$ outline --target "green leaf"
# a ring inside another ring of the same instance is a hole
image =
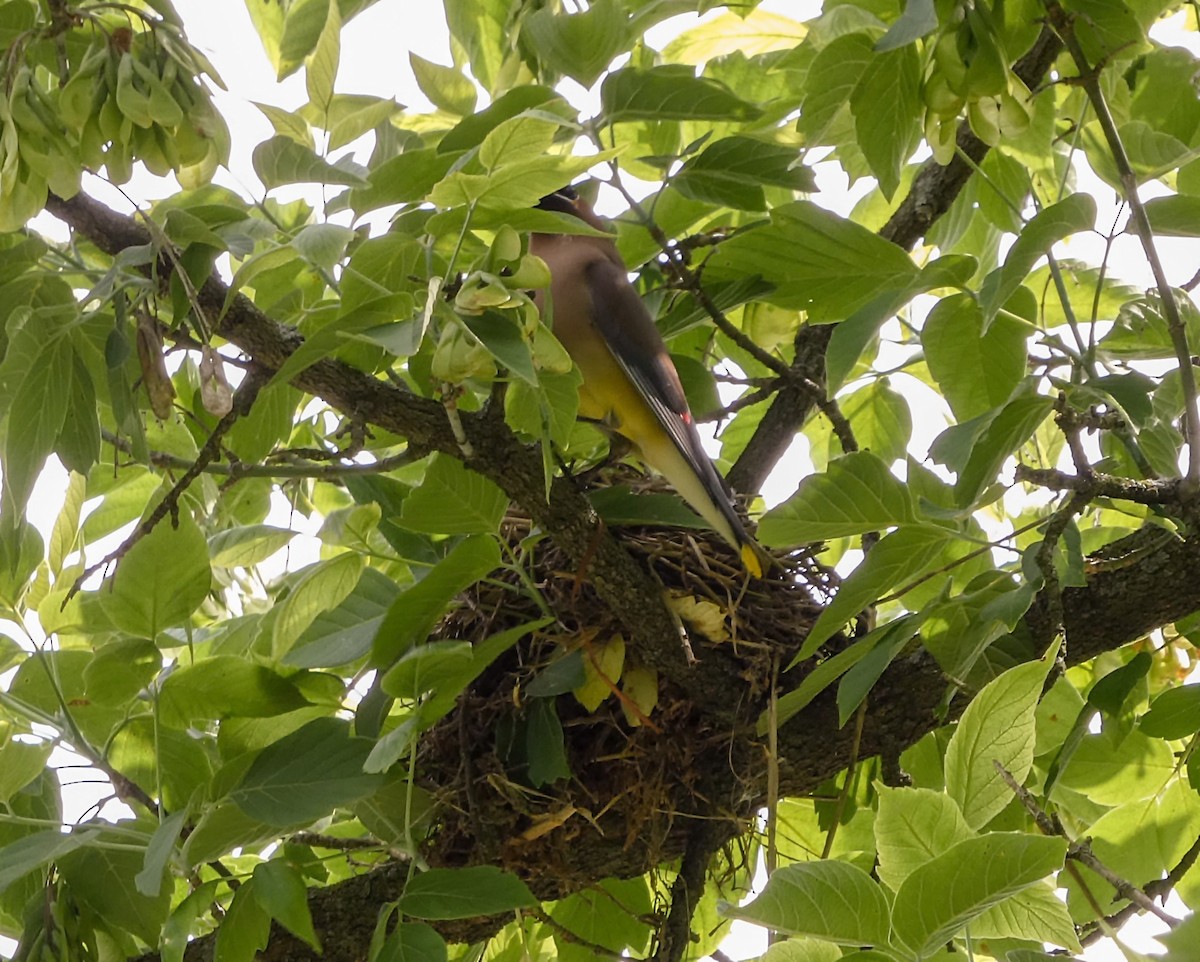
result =
[[[875,51],[882,52],[910,44],[932,32],[939,24],[934,0],[906,0],[901,16],[889,28],[887,32],[876,44]]]
[[[874,823],[879,879],[894,892],[898,891],[904,880],[916,870],[958,843],[974,836],[955,802],[946,793],[920,788],[895,789],[880,785],[878,811]]]
[[[662,54],[666,61],[698,65],[715,58],[735,53],[750,57],[781,50],[790,50],[799,45],[807,35],[807,25],[782,15],[757,8],[749,10],[741,7],[735,11],[729,10],[680,34],[663,49]]]
[[[75,353],[72,358],[73,374],[69,386],[68,405],[61,431],[55,445],[55,452],[68,470],[85,475],[100,458],[101,439],[96,390],[88,369],[79,354]]]
[[[446,176],[458,155],[428,148],[408,151],[386,160],[367,175],[367,186],[352,189],[349,196],[349,206],[358,214],[395,204],[409,203],[424,198],[434,185]],[[412,241],[397,235],[384,235],[376,240],[399,244]]]
[[[255,896],[256,886],[252,878],[240,886],[234,895],[217,931],[215,953],[215,958],[221,962],[255,962],[261,950],[266,948],[270,934],[270,918]]]
[[[850,108],[855,120],[857,142],[878,182],[884,198],[890,201],[900,182],[900,169],[910,155],[918,139],[918,125],[922,112],[920,92],[922,63],[914,45],[906,45],[878,54],[870,61],[850,97]]]
[[[145,896],[135,887],[134,880],[143,867],[144,852],[132,849],[79,847],[57,859],[58,870],[75,899],[93,911],[108,924],[131,933],[147,944],[157,944],[162,924],[171,908],[171,886],[165,885],[156,897]],[[128,842],[128,837],[122,836],[108,840]]]
[[[917,267],[902,249],[855,223],[803,200],[772,209],[770,225],[745,231],[723,243],[709,261],[706,273],[716,281],[729,281],[757,275],[776,286],[766,299],[781,306],[807,310],[811,321],[822,322],[842,319],[884,292],[904,288],[920,274]]]
[[[434,690],[401,725],[394,728],[377,742],[364,767],[367,772],[385,772],[408,751],[419,734],[431,727],[454,707],[460,693],[501,654],[530,632],[546,626],[548,618],[516,626],[495,634],[474,646],[469,660],[449,651],[442,653],[437,650],[446,643],[431,643],[425,647],[432,650],[416,656],[415,662],[393,677],[391,683],[397,689],[411,690],[419,685],[429,684]],[[431,670],[414,678],[423,667]]]
[[[404,653],[397,662],[384,676],[381,683],[383,690],[395,698],[416,700],[426,693],[439,690],[448,682],[462,676],[464,667],[469,665],[473,659],[473,645],[466,641],[433,641],[423,644],[417,644]]]
[[[761,958],[763,962],[840,962],[844,957],[841,950],[832,943],[814,939],[800,938],[793,938],[774,942],[768,946],[767,951]],[[858,958],[855,962],[867,962]],[[865,953],[855,953],[857,957]]]
[[[1144,734],[1169,740],[1185,738],[1200,730],[1200,685],[1183,685],[1176,688],[1169,688],[1156,697],[1149,710],[1140,720],[1139,727]]]
[[[13,740],[6,724],[0,722],[0,734],[4,735],[4,741],[0,748],[0,802],[6,802],[16,793],[34,781],[42,773],[53,747],[52,743],[43,741],[32,743]]]
[[[188,811],[185,807],[164,818],[155,831],[148,844],[142,869],[133,879],[138,892],[144,896],[151,898],[157,897],[163,888],[164,874],[188,815]]]
[[[161,937],[158,945],[161,962],[184,962],[184,954],[193,934],[193,928],[197,920],[208,911],[216,895],[217,886],[224,883],[214,879],[200,885],[191,891],[176,907],[164,924]]]
[[[317,952],[321,953],[321,945],[315,931],[307,900],[307,889],[301,876],[285,861],[274,859],[257,865],[253,871],[254,895],[262,909],[291,933],[302,940]]]
[[[511,7],[509,0],[446,0],[444,7],[446,21],[451,35],[467,53],[472,73],[486,91],[496,93],[496,84],[508,49],[508,17]]]
[[[606,879],[591,887],[556,902],[550,910],[550,915],[557,925],[594,945],[599,945],[615,953],[622,953],[628,948],[634,957],[642,957],[652,931],[647,921],[653,913],[653,892],[645,876],[623,880]],[[560,959],[575,958],[565,937],[555,937]]]
[[[801,483],[795,495],[763,516],[758,534],[765,545],[793,545],[887,529],[899,524],[915,523],[917,519],[913,501],[905,485],[892,475],[881,460],[869,452],[855,452],[831,462],[825,473],[807,476]]]
[[[767,209],[763,186],[776,186],[795,191],[810,192],[816,189],[811,169],[797,165],[796,148],[744,136],[731,136],[716,141],[685,163],[672,182],[675,188],[686,196],[709,204],[730,206],[744,210],[763,211]]]
[[[320,613],[294,643],[284,660],[287,665],[304,668],[331,668],[347,665],[367,655],[390,606],[400,592],[395,582],[375,569],[367,567],[354,589],[338,606]]]
[[[21,361],[24,370],[16,373],[23,376],[10,395],[3,445],[2,471],[5,509],[19,515],[23,512],[47,457],[53,452],[68,410],[74,366],[73,355],[69,342],[65,338],[55,337],[27,362]]]
[[[809,705],[814,698],[874,652],[877,646],[885,644],[898,632],[919,629],[920,616],[909,615],[895,620],[875,629],[848,647],[815,665],[796,688],[780,697],[776,709],[776,724],[782,724]],[[769,711],[765,711],[760,715],[757,725],[758,734],[764,734],[770,729],[771,719]],[[799,653],[786,668],[790,669],[803,660]]]
[[[429,191],[428,201],[440,207],[451,208],[473,205],[496,211],[523,211],[536,205],[540,198],[560,188],[598,163],[613,156],[612,152],[584,156],[571,156],[548,154],[508,163],[490,174],[476,174],[454,169]]]
[[[572,774],[567,757],[562,725],[553,698],[534,699],[530,704],[526,728],[526,753],[528,760],[528,775],[530,782],[536,789],[559,780],[570,778]]]
[[[824,46],[814,59],[809,69],[805,85],[805,95],[797,128],[811,145],[830,144],[833,139],[829,134],[842,108],[848,104],[861,79],[876,56],[872,37],[866,33],[854,32],[837,37]]]
[[[944,286],[964,286],[975,271],[976,260],[969,256],[952,254],[941,257],[929,264],[907,282],[898,287],[886,289],[860,306],[834,329],[826,353],[826,390],[835,393],[853,372],[861,356],[886,321],[895,316],[917,295]]]
[[[743,121],[756,119],[762,113],[756,106],[743,100],[724,84],[710,78],[696,76],[691,68],[670,65],[643,69],[628,67],[611,73],[605,80],[601,89],[602,122],[607,124],[638,120],[683,120]]]
[[[269,717],[305,707],[308,703],[293,683],[264,666],[252,663],[234,655],[218,655],[175,670],[164,679],[159,697],[160,718],[163,724],[177,728],[186,728],[196,721],[238,717]]]
[[[725,914],[779,931],[823,939],[842,946],[887,945],[889,932],[887,901],[881,888],[862,869],[845,862],[827,860],[793,864],[779,868],[770,876],[762,893],[747,905],[739,907],[725,906]]]
[[[207,546],[203,534],[187,512],[181,512],[177,528],[169,517],[161,520],[149,534],[138,541],[119,562],[115,574],[107,580],[100,593],[102,607],[109,618],[122,630],[154,641],[163,629],[184,623],[203,602],[209,591],[212,579]]]
[[[888,377],[875,378],[862,388],[839,401],[843,413],[850,424],[860,450],[872,452],[888,466],[905,457],[912,434],[913,423],[908,401],[903,395],[892,388]]]
[[[380,666],[388,666],[401,654],[419,642],[423,642],[455,596],[499,566],[501,558],[495,539],[489,536],[477,535],[463,540],[419,582],[406,590],[394,600],[373,642],[373,664]]]
[[[1155,879],[1174,869],[1184,856],[1200,830],[1200,797],[1183,778],[1173,778],[1165,788],[1148,799],[1131,800],[1105,813],[1087,828],[1092,850],[1105,866],[1121,878]],[[1089,873],[1088,886],[1104,904],[1119,897],[1115,890]],[[1068,906],[1075,911],[1088,911],[1085,899],[1074,883],[1068,886]]]
[[[276,660],[284,658],[300,636],[320,614],[341,604],[355,588],[366,566],[366,557],[353,552],[345,552],[325,561],[309,566],[294,584],[290,593],[276,608],[271,637],[271,654]]]
[[[288,529],[263,524],[231,528],[211,536],[208,541],[211,565],[218,567],[250,567],[264,561],[291,542],[296,537],[296,533]]]
[[[1147,736],[1136,730],[1122,738],[1110,733],[1086,735],[1059,777],[1059,785],[1083,794],[1095,803],[1102,805],[1120,805],[1131,801],[1148,798],[1158,793],[1171,777],[1175,769],[1175,759],[1170,747],[1163,740]]]
[[[352,142],[372,130],[386,123],[403,108],[393,99],[364,95],[335,93],[325,113],[325,124],[329,135],[328,150],[336,150]]]
[[[331,814],[335,808],[347,805],[370,794],[381,785],[381,776],[363,772],[363,766],[372,747],[371,740],[350,735],[348,723],[334,717],[314,720],[270,745],[257,756],[239,785],[228,796],[247,815],[267,825],[282,826],[306,824]]]
[[[435,107],[458,116],[467,116],[473,113],[476,105],[477,93],[474,84],[456,68],[444,66],[428,60],[410,51],[409,62],[419,88]]]
[[[921,342],[930,372],[958,421],[962,422],[1006,403],[1027,371],[1027,345],[1030,327],[1008,315],[997,316],[984,334],[982,311],[977,301],[968,294],[955,294],[940,300],[927,317],[921,331]]]
[[[441,139],[437,149],[442,154],[466,151],[481,144],[489,134],[505,121],[527,111],[559,116],[569,123],[573,123],[576,116],[575,110],[552,89],[536,86],[518,86],[506,92],[486,108],[462,120]]]
[[[24,876],[80,847],[88,844],[101,834],[99,830],[64,832],[54,829],[28,834],[0,849],[0,893]]]
[[[1163,236],[1190,237],[1200,236],[1200,196],[1176,194],[1163,197],[1153,198],[1145,202],[1145,211],[1155,233]]]
[[[624,10],[618,0],[596,0],[582,12],[570,14],[546,8],[537,11],[526,19],[522,29],[528,32],[532,48],[540,62],[580,83],[583,87],[591,87],[617,55],[626,50],[632,37]]]
[[[341,261],[347,246],[356,236],[354,231],[344,226],[326,223],[305,225],[292,239],[291,246],[308,262],[319,269],[330,271]]]
[[[977,939],[992,939],[1015,938],[1053,943],[1071,951],[1082,951],[1068,908],[1057,895],[1053,886],[1048,883],[1036,883],[993,906],[971,923],[971,936]]]
[[[1041,880],[1063,866],[1067,845],[1064,838],[998,832],[960,842],[947,851],[913,871],[901,885],[891,908],[896,938],[918,956],[931,953],[992,906]]]
[[[515,316],[491,308],[478,315],[462,315],[461,319],[467,328],[499,363],[511,373],[527,384],[537,385],[538,376],[534,364],[531,345],[524,335]]]
[[[315,144],[309,124],[305,121],[299,112],[284,109],[269,104],[254,102],[254,106],[258,108],[271,124],[276,134],[287,137],[311,150],[315,150]]]
[[[909,645],[924,619],[920,614],[909,618],[903,617],[887,624],[893,630],[885,632],[867,655],[845,673],[839,683],[836,696],[839,718],[839,726],[843,727],[860,707],[875,684],[891,664]]]
[[[342,22],[338,2],[328,2],[326,18],[312,53],[305,58],[306,74],[306,91],[311,103],[324,110],[332,100],[340,56]]]
[[[524,883],[517,877],[492,866],[477,866],[457,869],[431,869],[416,876],[410,880],[398,902],[399,910],[405,915],[428,920],[447,920],[499,914],[536,905],[537,901]]]
[[[446,943],[433,928],[423,923],[403,922],[395,927],[382,946],[379,953],[372,956],[373,962],[447,962],[448,953]]]
[[[955,486],[955,496],[958,504],[965,506],[972,505],[985,488],[993,482],[1005,461],[1023,444],[1028,440],[1051,412],[1053,405],[1052,398],[1040,395],[1027,395],[1010,401],[988,424],[977,441],[971,446],[970,453]]]
[[[438,453],[433,458],[422,483],[406,499],[399,523],[413,531],[449,534],[495,533],[508,506],[508,498],[499,487],[483,476],[466,468],[460,460]]]
[[[593,507],[607,525],[642,525],[653,524],[704,530],[710,527],[677,495],[651,492],[645,493],[636,493],[624,485],[615,485],[590,492],[587,497]]]
[[[312,150],[296,142],[289,137],[277,135],[257,145],[253,152],[252,163],[255,171],[265,187],[269,190],[282,185],[301,183],[318,183],[363,188],[368,186],[369,182],[363,174],[345,167],[339,167],[326,162]]]
[[[522,113],[501,122],[484,137],[479,147],[479,161],[487,171],[492,171],[506,164],[527,159],[550,150],[559,127],[552,116],[542,111]]]
[[[1087,193],[1075,193],[1056,204],[1044,208],[1027,223],[1010,250],[1003,266],[990,273],[985,279],[980,292],[980,299],[985,333],[1000,310],[1030,273],[1038,259],[1050,251],[1054,244],[1077,232],[1091,230],[1095,224],[1096,206],[1094,198]]]
[[[1034,720],[1036,707],[1054,657],[1019,665],[1005,672],[985,686],[966,708],[947,747],[945,768],[947,792],[959,805],[970,827],[980,829],[1007,806],[1014,795],[994,766],[998,761],[1020,785],[1031,770],[1035,740]]]
[[[833,599],[823,610],[807,636],[798,657],[802,659],[809,657],[850,619],[898,585],[912,581],[940,562],[947,547],[956,537],[952,530],[932,525],[913,525],[905,524],[885,536],[866,555],[863,561],[842,583]]]

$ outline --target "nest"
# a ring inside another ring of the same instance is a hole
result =
[[[501,531],[524,570],[501,570],[471,588],[439,628],[438,638],[479,642],[497,632],[553,614],[557,621],[527,636],[490,666],[461,697],[458,708],[423,739],[419,762],[422,782],[439,804],[438,826],[427,853],[434,864],[490,862],[561,879],[568,890],[606,876],[637,874],[681,853],[689,820],[714,813],[738,822],[753,815],[745,782],[759,777],[746,766],[762,767],[761,749],[753,749],[753,719],[764,705],[774,672],[789,662],[828,598],[837,578],[805,551],[793,553],[766,580],[747,579],[734,551],[711,531],[623,526],[617,535],[661,586],[681,625],[681,659],[721,658],[731,668],[727,696],[740,706],[740,723],[717,722],[711,705],[697,705],[687,693],[641,665],[619,619],[564,554],[543,538],[529,551],[530,519],[511,513]],[[573,653],[588,672],[591,694],[581,700],[574,691],[535,699],[527,691],[537,677]],[[528,749],[549,753],[560,736],[564,777],[542,781]],[[600,484],[628,484],[642,490],[661,488],[661,483],[621,468],[606,470]]]

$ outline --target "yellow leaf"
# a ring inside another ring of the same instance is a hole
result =
[[[699,632],[713,642],[721,642],[730,640],[731,636],[726,624],[726,611],[714,602],[700,599],[684,592],[673,591],[668,594],[668,606],[692,629]]]
[[[579,703],[589,712],[594,712],[613,691],[613,687],[620,681],[623,667],[625,651],[625,642],[622,635],[616,634],[603,644],[591,644],[585,651],[584,664],[586,680],[579,688],[575,689],[573,693]]]
[[[642,725],[642,719],[650,716],[657,704],[659,692],[658,687],[657,672],[652,669],[641,667],[634,667],[625,672],[622,684],[622,692],[639,711],[640,715],[632,710],[630,705],[622,700],[621,707],[627,722],[632,728]]]

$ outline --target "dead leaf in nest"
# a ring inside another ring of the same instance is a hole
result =
[[[643,718],[649,718],[657,704],[659,694],[657,672],[652,669],[641,667],[634,667],[625,672],[622,684],[622,692],[630,702],[622,701],[621,707],[627,723],[632,727],[639,727],[643,722]],[[637,711],[632,710],[631,705],[636,706]]]
[[[549,833],[562,825],[577,812],[575,806],[569,805],[557,811],[535,816],[532,825],[520,834],[519,839],[525,842],[533,841]]]
[[[619,682],[624,664],[625,640],[621,634],[614,634],[604,643],[591,643],[584,646],[584,666],[586,679],[583,685],[573,691],[576,700],[589,712],[594,712],[613,691],[615,685]]]
[[[699,632],[712,642],[721,642],[731,640],[731,635],[726,624],[726,611],[712,601],[704,600],[683,592],[671,591],[668,595],[668,604],[672,611],[691,628]]]

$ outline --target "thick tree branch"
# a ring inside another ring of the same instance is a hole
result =
[[[463,413],[461,419],[474,453],[466,465],[494,482],[529,514],[533,521],[579,564],[587,558],[589,580],[637,641],[642,661],[691,692],[698,700],[714,705],[726,704],[721,696],[736,669],[716,650],[699,665],[689,666],[682,655],[677,627],[656,587],[611,532],[599,523],[587,500],[570,478],[556,478],[548,501],[545,496],[541,455],[534,447],[522,444],[501,420],[482,413]],[[463,454],[440,403],[400,389],[336,359],[318,360],[292,379],[297,388],[320,399],[357,422],[373,424],[407,439],[411,448],[420,452],[438,451],[462,460]],[[266,370],[277,371],[304,341],[297,331],[267,316],[241,293],[230,299],[227,286],[214,273],[197,290],[195,304],[209,319],[220,318],[214,333],[234,344]],[[51,194],[46,209],[107,254],[152,243],[151,234],[134,220],[81,193],[67,201]],[[157,277],[165,284],[175,266],[165,255],[156,263]]]

